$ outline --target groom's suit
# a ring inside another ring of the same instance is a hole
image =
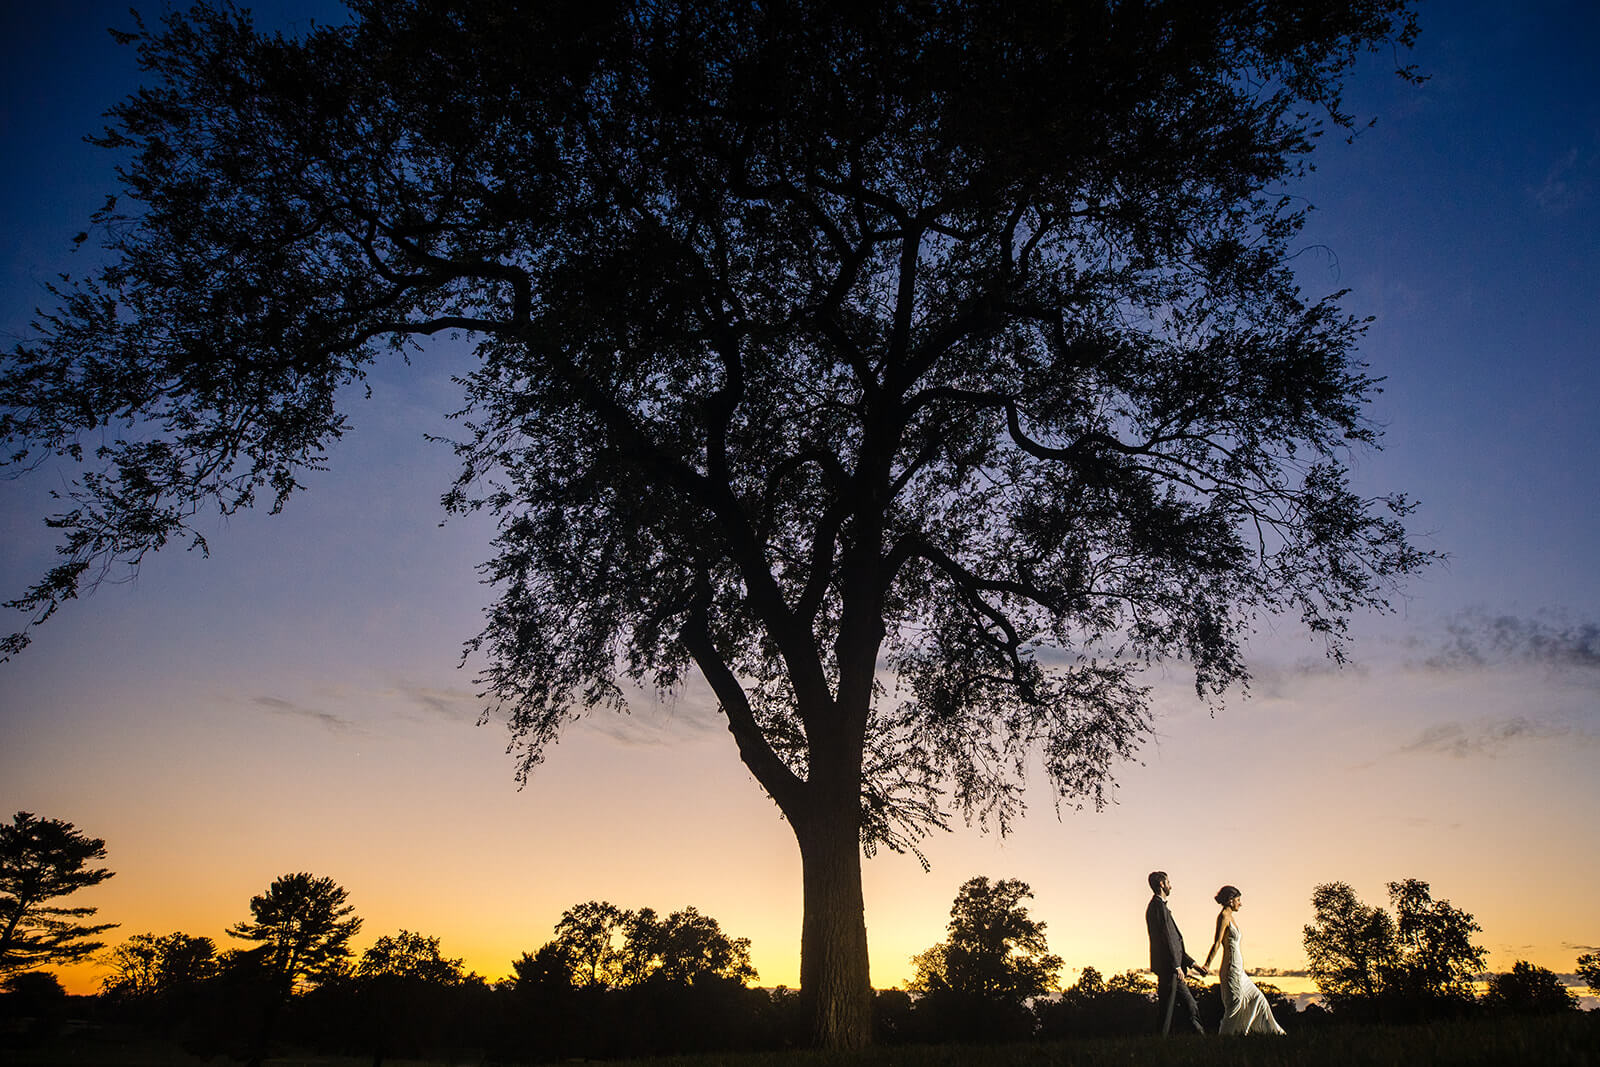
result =
[[[1198,1032],[1204,1032],[1198,1017],[1198,1008],[1182,974],[1196,963],[1185,951],[1182,937],[1173,919],[1166,901],[1157,893],[1147,906],[1146,917],[1151,949],[1151,970],[1157,978],[1162,1035],[1170,1032],[1175,1007],[1182,1006],[1191,1027]]]

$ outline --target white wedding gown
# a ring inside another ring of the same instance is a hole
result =
[[[1244,972],[1239,946],[1240,930],[1230,921],[1225,934],[1220,974],[1220,985],[1224,1014],[1219,1030],[1221,1034],[1269,1034],[1282,1035],[1286,1032],[1277,1024],[1266,998]]]

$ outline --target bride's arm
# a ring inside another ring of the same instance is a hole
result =
[[[1211,964],[1223,941],[1227,923],[1226,911],[1220,911],[1217,918],[1215,938],[1205,960],[1204,969],[1209,972],[1211,968]]]

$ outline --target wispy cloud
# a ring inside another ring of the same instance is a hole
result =
[[[1552,215],[1563,214],[1581,203],[1587,190],[1587,182],[1580,164],[1580,152],[1575,146],[1551,163],[1541,183],[1527,188],[1527,193],[1538,209]]]
[[[1591,621],[1573,622],[1558,618],[1531,618],[1507,614],[1494,614],[1478,609],[1461,613],[1446,623],[1446,636],[1436,651],[1424,660],[1424,665],[1434,669],[1463,669],[1501,663],[1543,664],[1550,667],[1600,671],[1600,624]]]
[[[354,723],[339,716],[321,709],[303,705],[277,697],[265,696],[257,696],[250,699],[251,704],[276,715],[309,721],[337,733],[351,732],[357,729]]]
[[[439,688],[403,683],[396,686],[392,695],[429,716],[456,722],[477,720],[482,711],[482,702],[473,691],[463,688]]]
[[[1520,716],[1512,716],[1507,718],[1484,720],[1468,725],[1457,722],[1440,723],[1428,727],[1400,749],[1407,753],[1435,753],[1460,758],[1484,755],[1493,756],[1520,742],[1572,737],[1576,733],[1570,725]],[[1594,739],[1577,734],[1586,744]]]
[[[638,689],[628,694],[629,712],[624,714],[606,711],[586,715],[581,721],[585,727],[628,745],[646,745],[667,744],[702,738],[724,727],[714,697],[700,686],[692,686],[681,694],[665,697]]]

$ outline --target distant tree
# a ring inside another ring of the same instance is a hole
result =
[[[307,873],[295,873],[276,878],[265,893],[252,898],[249,905],[254,919],[237,923],[226,931],[237,939],[257,942],[261,946],[263,963],[280,978],[286,993],[303,984],[313,984],[345,973],[351,952],[348,943],[363,923],[347,900],[348,892],[328,877],[317,877]]]
[[[1471,915],[1443,900],[1433,900],[1428,883],[1414,878],[1387,883],[1394,914],[1361,903],[1347,884],[1339,882],[1316,886],[1311,897],[1316,920],[1303,931],[1312,978],[1335,1012],[1421,1017],[1465,1009],[1473,999],[1473,984],[1485,964],[1486,950],[1471,940],[1482,929]]]
[[[218,966],[214,941],[209,938],[175,932],[160,936],[150,933],[135,934],[111,950],[104,961],[111,971],[102,980],[103,991],[112,996],[137,999],[168,994],[213,976]]]
[[[1350,613],[1386,606],[1392,583],[1428,561],[1404,535],[1405,499],[1357,495],[1347,477],[1348,450],[1378,440],[1364,410],[1377,385],[1355,356],[1365,326],[1330,295],[1301,293],[1289,264],[1305,213],[1290,189],[1325,127],[1351,128],[1340,86],[1360,52],[1409,47],[1417,30],[1410,0],[1233,0],[1211,3],[574,2],[509,5],[353,0],[351,21],[293,38],[256,32],[232,5],[204,3],[130,35],[154,85],[113,109],[101,144],[121,151],[121,197],[96,216],[110,259],[96,278],[68,283],[0,370],[0,463],[86,462],[57,517],[65,558],[14,603],[39,622],[110,567],[178,539],[204,543],[193,516],[288,499],[344,428],[350,385],[422,336],[470,334],[480,363],[464,380],[463,472],[448,507],[497,513],[484,683],[533,769],[579,707],[622,706],[629,679],[677,689],[695,666],[713,689],[747,768],[787,817],[803,861],[801,979],[822,1043],[851,1048],[867,1041],[871,999],[860,868],[863,849],[908,848],[956,814],[1005,827],[1020,809],[1022,771],[1034,757],[1067,803],[1099,803],[1151,727],[1144,665],[1176,656],[1193,666],[1197,694],[1213,701],[1248,677],[1241,639],[1262,612],[1290,612],[1342,657]]]
[[[920,1004],[954,1022],[959,1016],[968,1020],[971,1031],[962,1037],[1014,1037],[1022,1020],[1029,1017],[1023,1009],[1027,1001],[1054,989],[1062,958],[1049,952],[1044,923],[1031,918],[1023,902],[1034,895],[1027,883],[1015,878],[992,882],[980,875],[963,883],[952,906],[947,939],[912,958],[915,972],[907,988],[923,995]]]
[[[110,971],[102,980],[102,991],[109,995],[130,999],[141,999],[155,994],[158,985],[157,972],[161,938],[150,932],[130,936],[126,941],[110,950],[103,961]]]
[[[456,1013],[449,994],[469,981],[461,960],[442,956],[439,938],[401,929],[395,936],[384,935],[363,953],[352,975],[357,1018],[344,1020],[342,1024],[364,1034],[364,1043],[372,1052],[372,1067],[380,1067],[387,1055],[400,1054],[415,1058],[437,1043]]]
[[[1085,966],[1080,973],[1079,979],[1063,993],[1062,1000],[1091,1002],[1106,991],[1106,984],[1100,972],[1094,966]]]
[[[1107,992],[1137,995],[1149,999],[1154,999],[1157,992],[1157,983],[1146,971],[1130,970],[1118,974],[1106,981],[1105,987]]]
[[[1576,962],[1577,971],[1594,995],[1600,996],[1600,953],[1587,953],[1579,957]]]
[[[0,989],[5,995],[0,998],[0,1018],[10,1017],[19,1020],[28,1020],[25,1030],[19,1031],[26,1039],[35,1041],[47,1039],[56,1035],[67,1014],[67,993],[56,975],[41,971],[13,972],[0,978]],[[4,1031],[9,1034],[20,1033],[11,1026]],[[10,1041],[0,1044],[0,1050],[4,1050]]]
[[[571,1059],[595,1053],[591,1041],[600,1029],[595,1020],[595,995],[605,988],[591,983],[571,955],[568,944],[553,939],[531,954],[525,952],[511,964],[510,1009],[492,1043],[496,1059],[514,1062],[534,1062]]]
[[[542,945],[534,954],[524,953],[512,964],[512,986],[519,991],[554,988],[569,989],[575,984],[575,962],[570,955],[567,944],[557,941],[552,941]]]
[[[1304,941],[1311,977],[1332,1009],[1374,1010],[1400,955],[1394,921],[1383,908],[1364,905],[1347,883],[1335,882],[1315,886],[1311,899],[1315,920],[1304,928]]]
[[[1484,1006],[1492,1010],[1518,1014],[1552,1014],[1577,1010],[1579,1003],[1578,998],[1553,971],[1520,960],[1515,962],[1511,971],[1490,976],[1483,1000]]]
[[[26,811],[18,811],[9,826],[0,824],[0,976],[47,964],[69,963],[87,957],[105,946],[93,937],[119,924],[88,924],[77,921],[95,914],[96,907],[62,907],[49,903],[85,888],[95,886],[114,875],[109,869],[88,866],[106,856],[103,840],[85,837],[70,822],[38,818]]]
[[[1417,879],[1408,879],[1387,884],[1394,912],[1398,958],[1388,984],[1391,993],[1426,1013],[1451,1005],[1462,1007],[1474,1000],[1474,983],[1484,968],[1488,954],[1482,946],[1473,944],[1473,936],[1482,930],[1472,915],[1443,900],[1433,900],[1428,883]]]
[[[571,964],[580,984],[602,987],[618,984],[623,978],[623,945],[631,922],[635,920],[634,914],[606,901],[590,901],[572,906],[564,912],[555,927],[555,941]]]
[[[687,984],[717,980],[746,984],[759,978],[750,960],[750,942],[748,938],[731,938],[723,933],[717,920],[690,906],[657,921],[651,909],[643,909],[628,927],[628,944],[624,950],[633,981],[653,980]]]
[[[1105,979],[1096,967],[1086,966],[1075,983],[1054,1000],[1040,1000],[1035,1005],[1039,1036],[1052,1039],[1143,1033],[1147,1032],[1156,991],[1156,983],[1143,971],[1127,971]]]
[[[447,986],[460,984],[467,978],[462,961],[441,956],[439,938],[427,936],[402,929],[395,935],[381,937],[363,953],[355,969],[355,978],[362,979],[389,977]]]
[[[281,876],[273,881],[266,893],[253,897],[249,903],[254,920],[238,922],[227,930],[231,937],[259,943],[259,948],[242,954],[232,968],[246,985],[256,973],[266,980],[266,993],[259,1036],[250,1054],[251,1065],[259,1064],[271,1040],[278,1013],[291,994],[302,985],[312,986],[346,975],[351,952],[348,942],[362,924],[347,901],[347,891],[328,877],[317,877],[304,872]]]

